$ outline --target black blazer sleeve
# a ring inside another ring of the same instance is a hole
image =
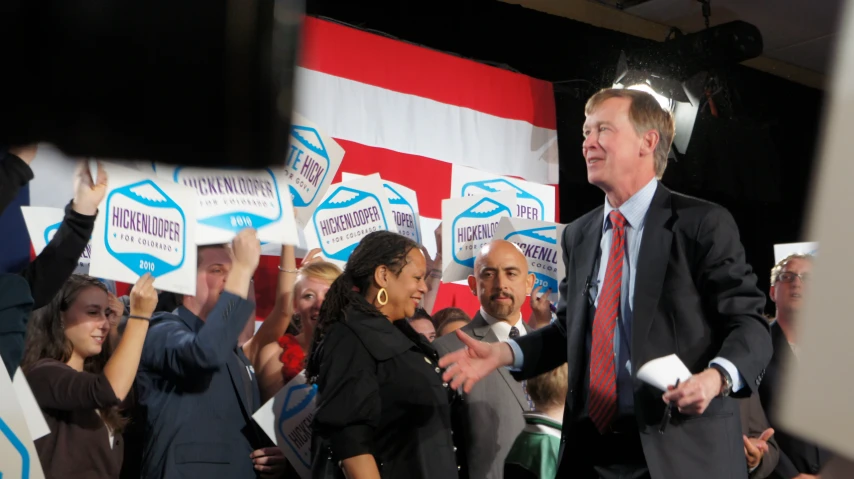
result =
[[[769,325],[763,314],[766,296],[756,286],[757,279],[745,258],[745,254],[734,219],[728,211],[721,207],[714,207],[708,212],[700,223],[696,239],[699,249],[699,268],[695,269],[698,275],[695,282],[707,309],[717,320],[725,322],[718,331],[727,331],[717,356],[725,358],[734,364],[744,380],[742,387],[734,396],[745,397],[757,390],[773,352]]]
[[[120,403],[110,383],[104,374],[95,374],[87,372],[79,372],[59,361],[51,359],[44,359],[35,363],[26,374],[27,379],[36,400],[41,408],[68,411],[83,409],[96,409],[114,406]]]
[[[554,369],[567,361],[567,324],[573,319],[567,317],[567,296],[568,282],[566,276],[559,285],[559,301],[556,314],[557,320],[544,327],[516,339],[523,353],[524,361],[521,371],[510,371],[514,378],[518,380],[529,379]],[[567,239],[570,232],[566,231],[561,240],[564,265],[570,265],[567,244]],[[571,227],[576,225],[569,225],[567,230]]]
[[[381,412],[381,403],[375,361],[356,334],[343,324],[338,324],[330,328],[323,341],[317,376],[318,402],[312,429],[331,446],[334,462],[361,455],[374,453],[374,433],[379,424]]]
[[[25,280],[16,274],[0,274],[0,353],[10,378],[14,376],[23,356],[26,332],[29,316],[33,303],[29,288]]]
[[[91,237],[96,216],[90,216],[79,214],[72,209],[72,202],[65,207],[65,216],[53,239],[48,243],[44,250],[20,273],[30,285],[34,302],[33,309],[38,309],[49,303],[74,271]]]
[[[28,164],[15,155],[10,153],[4,149],[0,149],[0,214],[12,202],[17,195],[20,189],[33,179],[34,175]]]

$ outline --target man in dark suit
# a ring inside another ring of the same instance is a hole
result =
[[[518,435],[525,427],[524,412],[530,411],[531,406],[521,383],[512,377],[509,371],[503,368],[490,374],[468,393],[464,395],[459,414],[459,427],[455,429],[456,444],[463,449],[468,477],[482,479],[502,479],[504,470],[504,461]],[[479,342],[494,343],[533,332],[522,318],[521,308],[532,288],[534,279],[528,272],[528,260],[515,244],[502,240],[496,240],[483,248],[476,258],[473,275],[468,278],[471,291],[480,299],[481,308],[471,322],[459,329]],[[441,356],[466,347],[456,335],[448,334],[435,340],[433,344]]]
[[[517,379],[530,378],[568,362],[569,376],[559,477],[645,479],[748,477],[743,444],[732,439],[742,436],[738,403],[729,395],[748,396],[759,386],[772,352],[768,325],[762,315],[765,299],[746,260],[733,217],[721,206],[671,192],[658,182],[665,168],[674,129],[672,117],[651,95],[636,90],[603,90],[587,101],[583,148],[589,182],[606,192],[605,204],[568,225],[562,239],[567,275],[560,287],[561,299],[556,322],[525,337],[487,346],[459,335],[469,348],[442,358],[442,366],[450,365],[444,376],[453,386],[468,389],[488,372],[501,366],[512,366]],[[637,380],[637,370],[647,361],[675,353],[694,375],[665,393]],[[663,434],[659,430],[668,401],[676,406]]]
[[[795,321],[801,309],[812,266],[812,256],[797,254],[783,259],[772,269],[770,296],[776,304],[777,314],[771,329],[774,348],[774,353],[767,370],[766,379],[759,388],[759,395],[763,406],[774,427],[777,402],[780,393],[778,389],[784,365],[788,362],[797,360]],[[829,452],[815,444],[791,435],[777,428],[776,438],[781,450],[781,454],[776,469],[770,477],[782,479],[814,479],[832,456]]]
[[[282,471],[284,460],[280,453],[256,426],[250,416],[260,407],[260,395],[252,367],[238,344],[238,337],[254,311],[254,303],[247,299],[251,279],[259,261],[261,247],[253,229],[239,232],[230,250],[226,245],[199,247],[196,296],[184,296],[175,313],[165,313],[153,318],[143,349],[136,385],[138,403],[134,419],[142,428],[142,449],[141,478],[162,479],[194,477],[249,479],[258,477],[274,477]]]

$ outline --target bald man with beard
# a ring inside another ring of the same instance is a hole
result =
[[[501,479],[503,475],[504,461],[516,438],[525,425],[522,413],[531,409],[531,404],[525,393],[524,384],[515,380],[506,368],[499,368],[480,381],[464,399],[455,414],[454,439],[466,471],[462,471],[460,476],[475,479]],[[494,343],[526,335],[532,331],[522,319],[521,309],[533,287],[535,277],[528,272],[528,261],[516,245],[505,240],[496,240],[485,246],[476,258],[473,274],[467,279],[472,293],[478,297],[482,308],[461,331],[480,341]],[[436,339],[433,344],[441,356],[463,348],[463,344],[456,335],[451,334]]]

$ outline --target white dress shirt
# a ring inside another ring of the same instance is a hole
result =
[[[491,329],[497,337],[498,341],[503,342],[508,340],[511,328],[514,326],[519,330],[519,336],[526,336],[526,329],[524,326],[521,312],[519,312],[519,316],[513,324],[510,324],[509,320],[500,320],[491,316],[481,307],[480,312],[485,321],[489,324]]]

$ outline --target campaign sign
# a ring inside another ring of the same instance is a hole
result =
[[[295,377],[253,415],[255,421],[271,440],[274,440],[301,478],[307,479],[311,478],[311,441],[312,435],[311,424],[314,417],[317,387],[306,383],[305,370]]]
[[[44,475],[36,449],[34,445],[24,413],[19,402],[18,394],[7,372],[6,366],[0,357],[0,478],[7,479],[44,479]],[[22,375],[19,368],[15,376]]]
[[[363,237],[374,231],[385,230],[395,231],[394,222],[384,189],[378,175],[371,176],[332,185],[323,200],[317,207],[312,219],[310,228],[306,230],[306,239],[309,249],[320,248],[324,257],[331,261],[340,265],[344,264]]]
[[[551,288],[550,301],[557,302],[559,294],[558,286],[565,276],[565,270],[561,246],[561,239],[565,225],[515,218],[501,218],[496,233],[496,238],[504,239],[514,243],[521,249],[528,261],[529,271],[535,278],[534,288],[541,287],[541,292],[544,293]]]
[[[256,228],[260,241],[280,244],[297,244],[298,240],[291,201],[284,173],[280,170],[276,172],[270,169],[250,170],[233,168],[219,169],[173,166],[158,164],[156,168],[158,176],[170,179],[196,191],[198,200],[196,238],[198,245],[229,243],[243,228]]]
[[[548,185],[544,185],[488,173],[458,165],[452,165],[452,182],[451,197],[478,196],[503,191],[514,191],[517,196],[517,206],[513,216],[526,219],[550,222],[555,221],[556,214],[554,205],[555,199],[555,187]]]
[[[344,156],[344,150],[330,137],[321,132],[314,123],[293,112],[288,152],[285,161],[285,173],[294,206],[296,210],[296,223],[305,228],[310,222],[314,212],[325,193],[330,186]]]
[[[422,240],[420,218],[418,207],[417,193],[413,190],[407,187],[386,180],[382,180],[385,190],[388,203],[394,218],[398,233],[415,241],[419,244],[422,244]],[[359,178],[363,176],[344,172],[341,180],[346,181]]]
[[[511,217],[516,209],[516,196],[511,190],[482,196],[473,196],[442,200],[443,281],[449,282],[466,280],[473,271],[475,259],[482,247],[494,239],[501,218]]]
[[[818,242],[803,242],[801,243],[794,243],[778,244],[774,245],[775,264],[793,254],[800,254],[817,256],[818,252]]]
[[[140,178],[142,174],[137,171],[115,167],[108,171],[110,180],[107,194],[100,206],[93,233],[90,274],[94,276],[133,284],[142,274],[151,273],[155,278],[154,286],[159,289],[184,294],[195,294],[196,284],[196,246],[194,235],[197,203],[195,193],[192,189],[163,180]]]
[[[51,241],[58,230],[64,218],[64,210],[59,208],[43,207],[32,207],[22,206],[21,208],[25,223],[30,237],[34,252],[36,255],[40,254],[47,244]],[[88,274],[91,252],[91,241],[86,246],[84,251],[79,259],[77,268],[75,268],[74,273],[79,274]]]

